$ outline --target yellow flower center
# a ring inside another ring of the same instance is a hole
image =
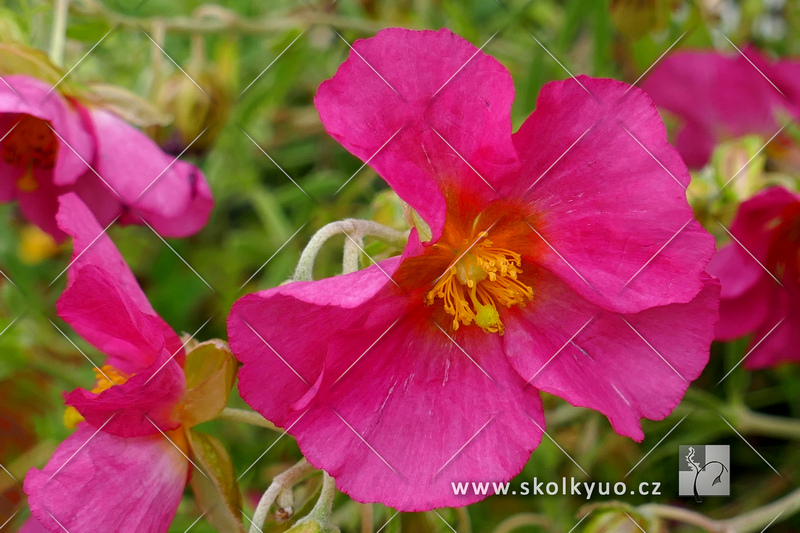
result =
[[[126,382],[130,377],[109,365],[105,365],[98,369],[93,369],[96,377],[96,385],[90,392],[98,394],[116,385],[120,385]],[[84,421],[84,417],[72,406],[68,406],[65,410],[63,418],[64,425],[69,429],[73,429],[79,423]]]
[[[498,309],[498,304],[510,308],[516,305],[523,306],[533,298],[534,292],[532,288],[519,280],[518,275],[522,273],[520,255],[508,249],[495,247],[485,231],[478,236],[478,242],[461,255],[445,274],[440,277],[425,297],[426,305],[432,305],[437,298],[442,299],[445,312],[453,317],[453,329],[457,331],[461,324],[468,326],[474,323],[488,333],[505,333]]]
[[[130,377],[109,365],[104,365],[99,369],[95,368],[93,369],[96,379],[96,385],[91,392],[98,394],[110,388],[115,385],[120,385],[125,383]]]
[[[0,147],[0,157],[6,163],[15,167],[25,169],[17,184],[20,190],[27,192],[34,192],[39,186],[33,174],[35,168],[48,170],[53,168],[55,164],[58,145],[55,135],[46,122],[40,119],[25,114],[7,134]]]

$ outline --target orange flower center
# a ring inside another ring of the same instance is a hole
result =
[[[55,163],[58,144],[54,133],[45,121],[25,114],[7,134],[0,148],[0,158],[8,164],[26,170],[17,183],[20,190],[31,192],[37,189],[38,185],[33,174],[34,168],[47,170],[52,169]]]
[[[504,334],[504,327],[498,311],[498,304],[510,308],[516,305],[523,306],[533,298],[534,290],[517,278],[522,272],[520,255],[508,249],[493,246],[492,240],[486,238],[487,232],[483,230],[472,244],[465,240],[464,244],[466,249],[440,278],[434,284],[432,288],[425,296],[426,305],[431,305],[438,299],[442,299],[445,312],[453,317],[453,329],[457,331],[460,325],[468,326],[474,323],[488,333]]]

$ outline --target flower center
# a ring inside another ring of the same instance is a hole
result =
[[[461,255],[445,274],[440,277],[425,297],[426,305],[432,305],[437,298],[442,299],[445,311],[453,317],[453,329],[457,331],[461,324],[468,326],[474,323],[488,333],[504,334],[504,327],[497,308],[499,304],[509,308],[515,305],[523,306],[533,298],[534,292],[532,288],[519,280],[518,275],[522,273],[520,255],[508,249],[495,247],[485,231],[478,236],[478,242]]]
[[[126,382],[130,377],[109,365],[105,365],[98,369],[93,369],[96,379],[96,385],[90,392],[98,394],[116,385],[120,385]],[[84,417],[80,414],[76,408],[72,406],[67,406],[64,413],[63,420],[65,426],[69,429],[73,429],[79,423],[84,421]]]
[[[99,369],[95,368],[93,369],[96,379],[96,385],[91,392],[98,394],[110,388],[115,385],[120,385],[124,383],[131,377],[117,370],[113,367],[109,365],[104,365]]]
[[[38,185],[33,174],[34,168],[46,170],[52,169],[55,164],[58,145],[53,132],[45,121],[25,114],[13,129],[6,136],[0,148],[0,158],[8,164],[25,170],[17,184],[20,190],[27,192],[31,192],[37,189]]]

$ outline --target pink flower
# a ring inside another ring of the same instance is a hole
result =
[[[92,391],[78,389],[66,395],[66,403],[78,411],[72,415],[81,421],[76,431],[59,446],[43,470],[31,469],[23,485],[34,517],[51,532],[67,530],[78,532],[99,531],[167,531],[181,498],[188,477],[187,444],[175,409],[184,395],[186,385],[182,365],[184,352],[179,338],[154,311],[121,256],[88,209],[74,193],[61,196],[57,219],[60,229],[74,238],[74,253],[67,288],[57,303],[60,316],[88,341],[108,356],[106,364],[96,371],[97,385]]]
[[[746,368],[754,369],[772,366],[785,361],[800,362],[800,195],[779,187],[765,190],[741,204],[730,230],[735,240],[717,253],[708,266],[709,272],[718,277],[722,285],[719,322],[716,329],[717,339],[730,340],[754,333],[744,364]]]
[[[511,130],[512,79],[502,65],[448,30],[418,32],[392,28],[353,45],[354,52],[317,94],[316,105],[328,132],[354,154],[368,162],[429,225],[433,237],[424,244],[415,228],[402,255],[354,273],[318,281],[292,283],[241,298],[233,307],[228,324],[231,348],[242,363],[240,393],[255,410],[292,433],[309,462],[335,476],[339,488],[359,501],[379,501],[405,512],[464,505],[484,498],[477,494],[455,495],[450,482],[503,481],[518,473],[541,440],[545,424],[539,390],[606,414],[616,432],[642,440],[641,418],[660,419],[668,415],[706,364],[717,312],[718,284],[702,271],[714,251],[713,239],[694,221],[683,191],[690,177],[678,154],[668,144],[655,107],[643,92],[618,81],[585,77],[550,83],[541,90],[536,110],[513,136]]]
[[[676,137],[676,147],[690,168],[699,168],[706,164],[716,144],[721,140],[757,133],[769,140],[779,129],[778,114],[783,113],[800,119],[800,62],[786,60],[774,62],[766,59],[752,46],[739,53],[726,54],[697,51],[674,53],[659,63],[645,80],[642,87],[659,107],[678,116],[684,122]]]
[[[203,174],[196,167],[167,155],[149,138],[110,112],[65,97],[40,80],[23,76],[8,76],[0,86],[0,202],[17,200],[26,217],[59,240],[65,237],[55,221],[59,195],[72,191],[77,193],[91,209],[103,226],[119,215],[122,224],[142,224],[144,220],[163,236],[181,237],[196,233],[207,220],[214,202]]]

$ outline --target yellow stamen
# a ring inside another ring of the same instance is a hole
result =
[[[532,299],[534,293],[532,288],[518,280],[518,275],[522,273],[520,255],[508,249],[495,247],[484,231],[478,238],[480,242],[476,244],[466,253],[438,280],[426,295],[426,305],[432,305],[437,298],[442,299],[444,311],[453,317],[453,329],[457,330],[461,325],[468,326],[474,323],[488,333],[504,334],[504,327],[497,309],[497,303],[509,308],[515,305],[524,306],[526,302]]]
[[[129,376],[115,369],[109,365],[104,365],[98,370],[97,368],[93,369],[96,377],[96,385],[90,392],[98,394],[116,385],[120,385],[126,382]],[[65,410],[63,417],[63,423],[69,429],[73,429],[79,423],[85,420],[83,416],[72,406],[68,406]]]
[[[98,394],[110,388],[115,385],[120,385],[126,382],[129,377],[123,373],[118,371],[109,365],[105,365],[98,369],[93,369],[96,377],[96,385],[91,392]]]

